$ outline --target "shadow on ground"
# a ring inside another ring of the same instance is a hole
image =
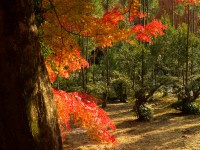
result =
[[[192,115],[187,116],[182,114],[178,111],[168,107],[171,102],[156,101],[155,103],[151,103],[154,109],[154,119],[149,122],[140,122],[136,120],[136,118],[131,111],[133,104],[127,103],[116,103],[108,104],[108,108],[104,109],[108,112],[108,114],[116,124],[117,130],[114,135],[120,143],[117,147],[112,147],[107,144],[98,144],[94,141],[87,137],[86,133],[81,133],[76,135],[71,133],[66,141],[66,150],[113,150],[200,150],[200,116]]]

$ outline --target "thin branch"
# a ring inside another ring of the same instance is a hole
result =
[[[52,1],[50,0],[49,1],[50,3],[53,7],[54,12],[58,21],[60,26],[67,32],[74,35],[80,35],[80,33],[75,33],[68,30],[63,26],[59,18],[58,14]]]
[[[59,24],[64,30],[65,31],[69,33],[70,34],[72,34],[78,36],[85,37],[89,37],[91,38],[97,36],[109,35],[107,34],[103,34],[97,33],[93,35],[88,35],[90,34],[84,35],[80,33],[83,31],[80,31],[77,33],[70,31],[69,30],[64,27],[66,26],[63,26],[61,22],[58,14],[55,8],[55,6],[52,1],[53,0],[49,0],[50,4],[53,6],[53,10],[57,19]]]

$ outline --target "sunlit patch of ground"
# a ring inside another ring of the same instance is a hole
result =
[[[127,103],[122,103],[108,104],[108,108],[106,110],[111,118],[116,123],[117,129],[114,134],[120,144],[114,147],[110,145],[106,144],[99,144],[95,141],[92,140],[86,135],[85,130],[77,129],[73,129],[68,135],[65,146],[65,150],[200,150],[200,116],[191,115],[187,116],[180,114],[179,111],[169,108],[169,104],[175,100],[175,99],[169,96],[164,98],[160,98],[152,102],[152,108],[154,108],[154,119],[149,122],[138,122],[131,111],[133,104]]]

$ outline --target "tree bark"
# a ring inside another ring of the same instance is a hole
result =
[[[86,91],[86,78],[85,69],[83,66],[81,69],[82,83],[82,89],[85,93]],[[79,35],[79,46],[80,46],[82,50],[81,51],[82,57],[85,58],[85,54],[84,43],[84,38],[81,38]]]
[[[62,149],[62,146],[59,128],[58,128],[56,107],[54,102],[50,84],[44,62],[43,56],[42,56],[37,34],[37,29],[35,25],[35,20],[32,1],[28,0],[1,0],[0,5],[0,59],[0,133],[0,150],[58,150]]]
[[[175,14],[174,16],[175,12],[174,14],[175,5],[175,2],[176,1],[172,0],[172,26],[174,26],[175,18]]]
[[[106,63],[106,87],[107,85],[106,92],[106,96],[104,96],[102,104],[102,108],[106,108],[107,107],[107,103],[109,94],[108,89],[110,85],[110,79],[109,74],[110,76],[109,71],[109,55],[108,48],[106,45],[106,61],[105,59]]]
[[[106,92],[106,96],[102,96],[104,97],[102,104],[102,108],[106,108],[107,107],[107,103],[109,94],[108,92],[108,88],[110,84],[109,75],[109,57],[108,46],[106,46],[106,61],[105,59],[106,63],[106,85],[107,87]],[[109,6],[109,2],[110,1],[106,0],[106,12],[108,12]]]
[[[189,63],[189,43],[190,29],[190,8],[188,3],[187,8],[187,14],[188,12],[187,19],[187,30],[186,45],[186,67],[185,82],[186,86],[188,86],[188,77]]]

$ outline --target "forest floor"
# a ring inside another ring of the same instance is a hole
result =
[[[80,128],[72,129],[72,131],[68,133],[66,141],[64,146],[64,150],[200,150],[200,116],[194,115],[182,115],[180,112],[169,107],[170,104],[176,100],[173,97],[169,96],[164,98],[160,98],[152,102],[151,105],[154,110],[154,119],[149,122],[141,122],[137,121],[131,110],[132,110],[133,104],[131,103],[110,103],[106,109],[105,109],[112,120],[116,124],[117,130],[113,133],[116,138],[119,142],[118,146],[113,147],[112,145],[104,143],[100,144],[95,141],[90,139],[86,134],[86,131]]]

